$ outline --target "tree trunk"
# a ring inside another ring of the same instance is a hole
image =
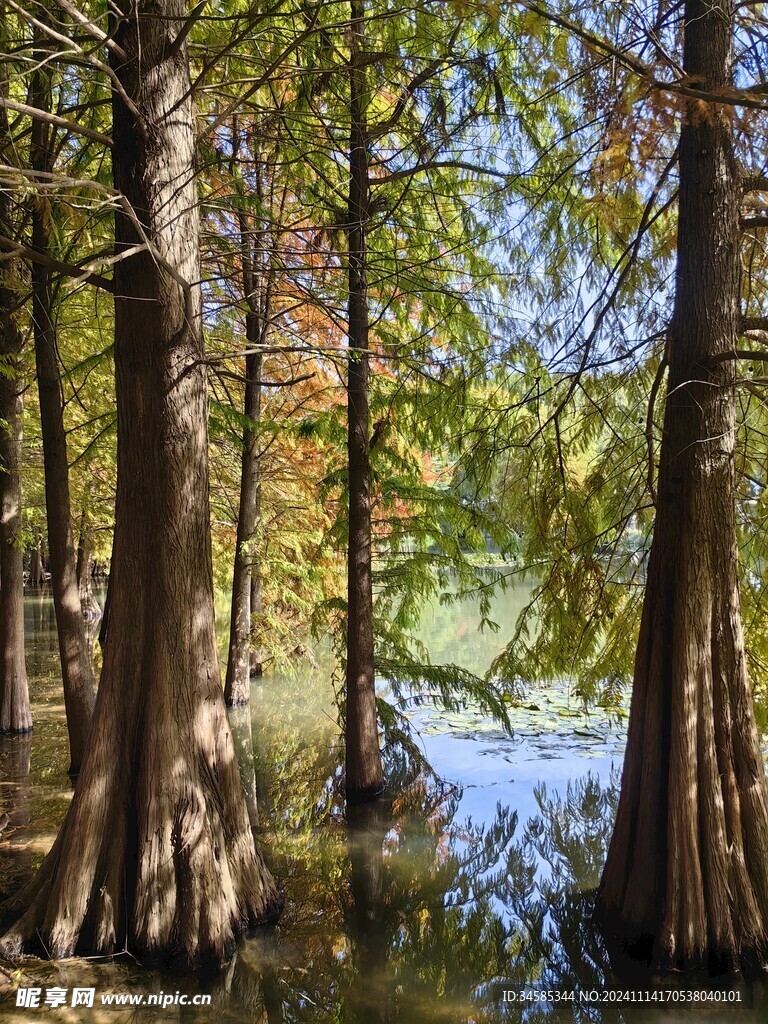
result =
[[[98,633],[98,642],[104,651],[108,634],[111,604],[112,585],[111,587],[112,573],[110,564],[110,572],[107,581],[107,587],[106,594],[104,598],[104,605]]]
[[[250,696],[250,677],[261,675],[261,653],[251,647],[252,615],[261,609],[261,575],[258,554],[254,549],[261,508],[261,474],[259,426],[261,414],[263,356],[259,350],[246,355],[246,375],[243,412],[247,422],[243,432],[241,466],[241,480],[233,579],[229,646],[224,698],[229,706],[248,703]],[[256,236],[242,207],[237,213],[242,257],[242,289],[247,308],[246,319],[246,347],[251,350],[267,341],[270,312],[269,267],[264,264],[266,228],[262,227]],[[235,126],[235,156],[239,147],[238,133]]]
[[[0,732],[26,732],[32,727],[24,649],[24,613],[23,550],[21,544],[21,466],[23,421],[21,356],[23,337],[17,321],[16,307],[22,286],[19,278],[15,283],[12,275],[19,270],[14,261],[4,260],[0,265],[0,360],[3,368],[0,381]],[[15,233],[11,193],[3,188],[0,192],[0,234],[13,239]],[[0,108],[0,162],[13,163],[13,154],[6,111]],[[7,77],[0,64],[0,95],[7,94]]]
[[[364,45],[364,0],[351,0],[350,113],[351,118],[348,220],[348,342],[349,346],[347,396],[348,400],[348,489],[349,493],[347,662],[346,671],[346,794],[352,804],[374,798],[383,791],[383,775],[378,736],[375,692],[372,589],[368,384],[369,373],[368,344],[369,322],[366,239],[369,210],[368,155],[366,116],[366,79]]]
[[[101,610],[93,595],[92,572],[93,565],[92,556],[92,531],[87,498],[82,510],[77,552],[76,573],[82,615],[86,622],[93,623],[101,617]]]
[[[42,588],[44,584],[44,576],[43,563],[40,545],[39,542],[36,547],[31,551],[30,556],[29,585],[33,587],[38,587]]]
[[[240,498],[233,580],[229,648],[225,688],[225,697],[227,705],[241,705],[249,702],[251,667],[252,579],[252,564],[253,554],[251,547],[258,524],[260,505],[260,488],[259,439],[255,426],[246,426],[243,435]],[[254,424],[258,424],[261,404],[261,388],[259,381],[261,376],[262,358],[259,353],[246,356],[246,373],[244,415]],[[254,314],[249,311],[248,320],[255,319]]]
[[[261,614],[263,605],[262,565],[258,553],[254,553],[251,569],[251,622],[253,617]],[[250,653],[250,677],[261,677],[263,673],[263,659],[261,647],[255,646],[252,638]],[[261,516],[261,491],[259,491],[259,507],[257,513],[257,521]]]
[[[59,369],[51,276],[49,269],[34,261],[32,265],[33,298],[32,304],[36,362],[44,462],[45,491],[52,588],[56,616],[71,759],[70,773],[76,774],[81,765],[94,704],[94,679],[77,584],[70,504],[67,446],[64,424],[62,385]],[[53,169],[53,130],[41,120],[33,120],[30,155],[33,170],[50,174]],[[35,251],[48,255],[50,251],[50,209],[47,200],[42,192],[35,202],[32,218],[32,244]],[[51,110],[50,72],[40,68],[33,76],[32,102],[42,110]]]
[[[241,469],[241,480],[233,579],[228,659],[225,686],[225,697],[227,705],[242,705],[249,701],[250,691],[251,661],[252,590],[253,543],[260,515],[260,456],[258,426],[261,410],[261,392],[262,354],[258,352],[246,355],[246,380],[243,412],[249,423],[244,427]],[[241,216],[241,239],[243,247],[243,286],[249,308],[246,318],[246,343],[249,348],[261,342],[263,333],[253,265],[252,243],[244,220]]]
[[[115,264],[115,351],[118,430],[116,518],[110,589],[110,621],[94,723],[73,800],[57,840],[34,881],[8,909],[20,915],[0,943],[4,953],[38,942],[51,957],[86,951],[106,955],[126,945],[134,954],[184,969],[221,966],[244,928],[274,917],[280,902],[276,886],[255,847],[223,698],[215,641],[208,490],[206,387],[200,312],[199,233],[187,44],[172,45],[189,12],[184,0],[156,0],[147,14],[127,2],[114,38],[128,57],[123,65],[113,52],[109,56],[140,122],[113,92],[114,183],[141,219],[141,231],[125,211],[115,218],[117,252],[136,247],[143,235],[153,246]]]
[[[765,951],[768,914],[768,810],[765,780],[744,651],[737,572],[734,465],[735,423],[734,362],[716,358],[736,348],[740,290],[738,248],[740,187],[734,158],[729,110],[692,103],[681,133],[677,280],[675,308],[668,343],[669,376],[659,473],[657,511],[636,660],[627,745],[617,819],[597,900],[607,933],[630,955],[666,967],[706,966],[719,970],[755,958]],[[702,0],[688,0],[685,6],[684,73],[712,92],[732,85],[733,5],[714,7]]]
[[[228,716],[234,744],[251,827],[256,828],[259,824],[259,805],[257,779],[256,775],[251,714],[249,707],[240,706],[232,709]]]

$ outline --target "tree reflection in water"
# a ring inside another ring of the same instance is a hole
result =
[[[600,874],[615,807],[617,778],[604,787],[591,774],[572,781],[563,795],[536,789],[536,814],[518,822],[514,808],[501,805],[479,825],[462,814],[462,789],[442,784],[405,752],[389,751],[390,797],[344,815],[337,724],[328,713],[327,667],[317,667],[318,679],[264,681],[254,686],[252,717],[240,715],[233,725],[254,827],[286,892],[286,908],[278,926],[249,936],[223,976],[211,983],[215,1019],[222,1022],[263,1020],[270,1024],[356,1024],[520,1021],[529,1024],[564,1021],[647,1022],[658,1019],[655,1008],[502,1002],[503,991],[600,989],[613,983],[608,957],[591,923],[592,899]],[[33,839],[45,832],[50,838],[66,807],[65,793],[43,789],[43,770],[53,779],[63,777],[57,750],[35,746],[29,780],[29,757],[20,748],[30,737],[0,743],[3,801],[19,824],[28,814]],[[112,964],[81,961],[24,964],[26,984],[96,985],[101,992],[201,991],[201,980],[150,972],[124,958]],[[108,1011],[103,1020],[212,1020],[211,1008],[175,1008],[163,1018],[154,1010]],[[7,888],[35,867],[24,852],[10,850],[3,834],[0,888]],[[48,736],[60,746],[59,720],[31,735],[38,745]],[[667,1008],[661,1019],[681,1019]],[[55,695],[46,706],[52,723]],[[103,1018],[87,1010],[88,1023]]]
[[[538,813],[519,828],[515,813],[500,805],[492,822],[483,826],[456,819],[461,793],[423,775],[399,796],[351,810],[346,831],[340,816],[339,789],[330,780],[302,823],[293,819],[291,840],[275,831],[275,844],[292,847],[284,862],[291,869],[288,915],[268,941],[246,944],[234,973],[246,971],[261,984],[252,1009],[270,1022],[348,1022],[352,1024],[521,1021],[527,1024],[576,1020],[612,1024],[680,1020],[673,1007],[578,1003],[504,1003],[503,991],[600,991],[617,986],[605,947],[592,922],[592,904],[608,842],[617,794],[616,776],[604,787],[590,773],[571,782],[562,796],[537,787]],[[644,978],[642,988],[657,982],[690,988],[697,980]],[[273,822],[287,819],[290,800],[280,792]]]
[[[492,821],[481,825],[458,819],[461,790],[441,784],[425,772],[409,779],[404,760],[388,766],[406,787],[386,800],[352,809],[344,821],[334,729],[299,708],[264,704],[255,710],[253,748],[259,791],[270,793],[270,808],[261,818],[288,894],[285,913],[274,933],[246,942],[224,983],[234,1017],[245,1002],[255,1016],[274,1021],[424,1022],[512,1019],[536,1020],[559,1013],[555,1008],[503,1006],[502,990],[544,984],[567,988],[600,986],[606,977],[604,951],[589,925],[590,895],[599,877],[615,803],[614,784],[604,790],[592,775],[571,784],[564,798],[550,797],[542,785],[536,794],[540,814],[518,827],[515,811],[499,805]],[[610,1010],[601,1019],[620,1019]],[[272,728],[272,714],[283,719]],[[570,1005],[562,1017],[572,1018]]]
[[[4,855],[3,875],[0,881],[0,894],[12,892],[33,873],[32,842],[33,838],[30,825],[30,773],[32,733],[0,736],[0,840]]]

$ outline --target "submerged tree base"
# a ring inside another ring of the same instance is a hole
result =
[[[714,978],[735,978],[741,975],[763,973],[768,947],[744,946],[739,950],[702,946],[696,950],[691,950],[683,957],[660,947],[657,936],[650,931],[627,934],[626,923],[619,918],[605,919],[598,916],[596,925],[609,956],[611,971],[620,982],[647,985],[651,976],[655,984],[668,975],[678,986],[682,976],[688,977],[693,984],[699,976],[702,980]]]
[[[233,954],[238,937],[252,926],[273,922],[280,912],[283,897],[255,847],[242,790],[232,738],[220,694],[211,693],[201,704],[190,726],[181,721],[161,723],[162,715],[150,716],[157,723],[132,760],[127,749],[114,750],[114,730],[104,726],[116,702],[103,698],[97,711],[94,742],[89,747],[74,798],[53,848],[30,883],[2,907],[2,919],[10,925],[0,941],[0,953],[13,959],[26,950],[57,959],[83,954],[110,955],[125,949],[141,959],[179,970],[217,969]],[[180,737],[175,750],[157,741],[165,729]],[[162,788],[151,781],[154,777],[167,780]]]

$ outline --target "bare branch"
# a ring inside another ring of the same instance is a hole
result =
[[[717,365],[726,362],[740,360],[764,362],[768,362],[768,350],[744,350],[736,349],[717,354],[710,359],[710,364]]]
[[[763,192],[768,191],[768,176],[760,175],[751,175],[743,178],[742,183],[742,190],[744,195],[755,192]]]
[[[146,127],[143,117],[124,89],[116,73],[107,65],[92,54],[88,54],[73,40],[55,30],[48,24],[34,17],[12,0],[5,0],[8,6],[13,9],[31,25],[47,35],[51,39],[64,45],[73,47],[86,63],[91,65],[106,75],[110,80],[112,86],[134,118],[137,128],[146,140]]]
[[[184,24],[178,33],[167,53],[167,59],[172,59],[180,50],[192,29],[201,16],[207,4],[208,0],[201,0],[193,10]]]
[[[487,167],[482,167],[471,163],[458,160],[444,160],[442,161],[430,161],[406,168],[378,177],[371,177],[370,182],[371,187],[383,184],[387,184],[400,179],[413,176],[419,173],[435,169],[451,169],[464,170],[481,175],[491,176],[505,181],[509,179],[510,175]]]
[[[768,317],[743,317],[740,326],[740,333],[745,334],[752,332],[768,332]]]
[[[73,133],[82,135],[110,148],[114,145],[111,138],[82,124],[70,121],[53,113],[49,113],[38,108],[0,96],[0,107],[29,116],[35,119],[50,123]]]
[[[279,388],[291,386],[300,382],[314,378],[317,374],[313,372],[300,375],[287,379],[278,381],[262,380],[254,380],[242,374],[239,374],[233,371],[217,368],[213,370],[217,376],[236,380],[243,383],[251,383],[268,388]],[[202,361],[204,365],[208,365],[208,361]]]
[[[114,52],[125,63],[128,59],[127,54],[119,44],[89,19],[73,4],[66,0],[56,0],[57,5],[68,14],[79,24],[95,39]]]
[[[115,290],[112,281],[88,269],[59,261],[22,244],[0,235],[0,251],[16,254],[66,276],[88,283],[93,284],[111,293]]]
[[[671,82],[661,80],[655,77],[650,67],[630,53],[585,29],[568,19],[560,16],[531,0],[519,0],[522,6],[528,10],[566,30],[590,45],[597,51],[613,58],[626,68],[645,80],[652,89],[668,92],[726,106],[736,106],[768,111],[768,102],[756,97],[758,87],[743,89],[730,87],[713,90],[702,88],[693,81],[685,79],[679,79]]]

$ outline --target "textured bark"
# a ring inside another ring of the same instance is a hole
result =
[[[257,778],[255,767],[253,735],[250,708],[245,706],[232,708],[228,715],[231,730],[251,827],[256,828],[259,823],[259,804]]]
[[[52,588],[56,616],[71,759],[70,772],[75,774],[81,765],[94,705],[94,678],[77,583],[70,503],[68,463],[61,376],[59,370],[51,275],[48,268],[36,262],[32,264],[32,308],[44,465],[45,491]],[[53,131],[40,120],[33,120],[30,154],[32,169],[46,173],[53,170]],[[50,251],[50,210],[47,199],[41,194],[35,203],[32,219],[32,245],[36,251],[47,255]],[[50,72],[40,68],[33,77],[32,93],[34,105],[45,111],[51,108]]]
[[[263,607],[263,582],[261,561],[255,555],[251,568],[251,621],[253,617],[261,614]],[[263,673],[263,660],[261,648],[254,645],[252,640],[250,655],[250,677],[261,677]],[[261,515],[259,502],[258,519]]]
[[[114,37],[128,57],[124,66],[110,55],[122,85],[143,118],[140,125],[114,94],[113,165],[116,188],[127,197],[152,247],[115,265],[115,350],[118,435],[116,517],[111,575],[109,632],[91,736],[70,809],[57,839],[34,881],[6,909],[15,919],[0,944],[6,954],[37,943],[53,958],[84,951],[107,954],[124,945],[136,955],[182,968],[221,965],[245,927],[271,919],[280,905],[276,886],[255,847],[223,698],[215,643],[208,493],[206,386],[200,318],[199,240],[189,68],[186,44],[171,46],[189,11],[183,0],[157,0],[138,9],[127,6]],[[115,229],[118,252],[135,246],[141,238],[132,219],[121,213]]]
[[[101,609],[93,596],[92,575],[93,562],[92,557],[92,527],[90,519],[87,499],[81,514],[77,553],[76,574],[82,614],[85,621],[93,624],[101,615]]]
[[[378,736],[375,689],[371,544],[371,483],[368,394],[369,367],[368,350],[369,321],[366,238],[369,213],[368,147],[365,107],[366,77],[364,47],[364,6],[362,0],[351,0],[350,115],[351,120],[348,225],[348,339],[349,347],[347,392],[348,404],[348,488],[349,492],[347,664],[346,669],[346,793],[348,801],[353,803],[375,798],[383,791],[383,775]]]
[[[104,599],[104,605],[98,633],[98,641],[103,651],[105,647],[108,633],[111,605],[111,599],[112,589],[111,582],[112,576],[111,571],[107,582],[107,590]]]
[[[244,430],[241,469],[241,480],[233,579],[229,646],[225,688],[225,698],[228,705],[243,705],[250,699],[252,600],[252,576],[253,554],[251,546],[257,529],[260,509],[260,476],[259,441],[256,429],[248,425]],[[259,382],[261,375],[262,358],[259,353],[246,356],[246,373],[244,415],[255,424],[259,421],[261,405],[261,388]],[[249,311],[248,320],[254,319],[254,314]]]
[[[693,104],[681,133],[676,299],[668,346],[669,376],[658,483],[658,504],[635,667],[627,746],[617,818],[599,894],[598,911],[609,935],[630,955],[662,966],[728,968],[765,954],[768,917],[768,800],[743,644],[737,569],[734,456],[735,433],[734,364],[712,358],[736,348],[739,301],[739,187],[728,111]],[[684,72],[714,92],[732,82],[733,8],[692,0],[685,4]]]
[[[14,271],[20,284],[19,268],[12,261],[0,262],[0,358],[3,368],[0,378],[0,522],[0,732],[26,732],[32,727],[24,649],[23,570],[23,551],[20,544],[21,517],[22,393],[22,375],[21,356],[23,339],[14,308],[19,300],[19,288],[14,286]],[[0,189],[0,234],[13,238],[14,234],[11,193]],[[12,163],[12,148],[10,144],[6,111],[0,109],[0,162]],[[0,95],[7,93],[7,79],[0,65]]]
[[[250,699],[250,676],[260,674],[252,671],[251,633],[253,608],[252,595],[253,583],[257,584],[260,596],[260,573],[253,545],[259,522],[261,497],[260,454],[258,428],[261,412],[261,378],[263,358],[259,351],[246,355],[244,405],[242,410],[249,423],[244,427],[241,463],[241,479],[232,593],[229,646],[225,687],[225,700],[228,705],[243,705]],[[265,295],[265,275],[262,268],[255,268],[254,238],[245,215],[241,212],[239,222],[242,253],[243,291],[248,308],[246,319],[246,345],[250,349],[266,340],[269,311]]]

